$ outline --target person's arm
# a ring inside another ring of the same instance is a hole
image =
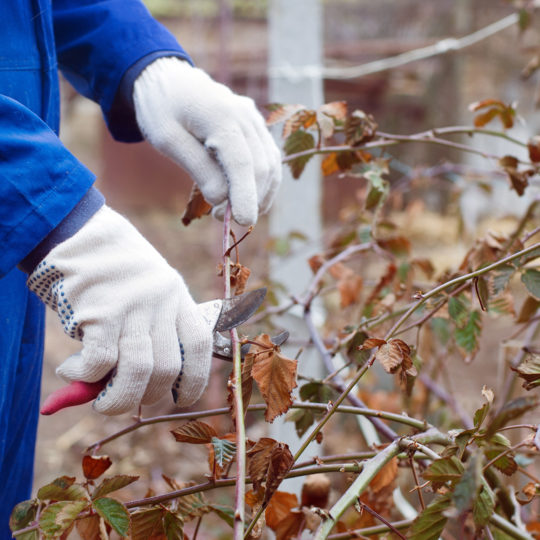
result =
[[[4,95],[0,95],[0,208],[1,212],[0,229],[0,244],[2,248],[0,259],[0,277],[8,273],[46,238],[73,210],[88,193],[95,179],[94,175],[66,149],[56,135],[38,116],[18,102]],[[84,209],[86,220],[99,208],[95,205],[91,208]]]
[[[140,0],[53,0],[53,20],[58,64],[63,74],[79,93],[99,103],[110,131],[115,139],[125,142],[136,142],[143,139],[135,118],[132,94],[134,80],[145,67],[156,59],[164,56],[175,57],[191,62],[190,58],[174,37],[164,26],[154,19]]]

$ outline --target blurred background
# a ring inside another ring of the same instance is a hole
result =
[[[536,108],[538,79],[534,76],[524,80],[519,76],[527,63],[538,51],[538,33],[533,25],[522,34],[515,24],[465,49],[352,79],[324,78],[324,101],[346,100],[350,109],[359,108],[373,115],[382,131],[407,134],[447,125],[472,124],[472,115],[466,107],[470,102],[488,98],[519,102],[518,111],[528,126],[516,128],[533,134],[539,122]],[[63,81],[63,118],[61,136],[67,147],[98,175],[97,187],[105,194],[109,204],[126,215],[182,274],[198,302],[221,296],[222,286],[216,270],[220,261],[222,225],[206,217],[184,228],[180,219],[192,186],[188,176],[144,143],[126,145],[111,140],[97,106],[77,94]],[[515,12],[510,2],[499,0],[377,0],[327,0],[322,2],[322,50],[324,66],[341,67],[360,65],[433,44],[444,39],[468,34]],[[175,35],[197,65],[234,90],[252,97],[262,110],[269,101],[269,0],[146,0],[147,6]],[[405,177],[409,181],[404,197],[420,196],[420,208],[409,220],[414,248],[430,255],[440,270],[457,267],[468,245],[460,227],[457,185],[468,179],[459,174],[424,177],[421,170],[456,160],[478,168],[486,163],[472,160],[446,148],[417,144],[391,150],[397,165],[390,175],[397,181]],[[175,425],[161,424],[138,431],[103,448],[115,461],[114,472],[149,475],[129,496],[142,496],[149,484],[159,492],[161,472],[180,478],[199,477],[206,472],[204,448],[184,445],[179,459],[178,446],[168,432]],[[35,483],[37,487],[61,474],[80,475],[80,457],[86,446],[130,423],[129,417],[105,418],[93,413],[89,405],[64,411],[40,421]],[[346,207],[353,204],[362,188],[359,178],[331,176],[323,179],[320,214],[325,235],[338,225]],[[249,289],[266,283],[268,276],[268,250],[273,246],[266,216],[241,246],[242,262],[253,270]],[[56,366],[80,347],[63,334],[54,314],[49,314],[42,395],[47,395],[62,384],[53,373]],[[216,364],[206,405],[216,407],[226,404],[225,383],[229,367]],[[479,404],[478,378],[457,383],[456,395],[470,411]],[[477,358],[474,372],[487,385],[496,371],[484,362],[495,362],[498,346],[486,347],[488,358]],[[146,416],[171,412],[170,403],[166,400],[144,412]],[[302,19],[297,20],[297,48],[307,46]],[[298,180],[309,190],[310,173]]]

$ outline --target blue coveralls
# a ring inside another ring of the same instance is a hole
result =
[[[11,538],[8,521],[11,509],[17,502],[29,498],[32,482],[43,347],[44,306],[25,286],[26,275],[16,268],[17,264],[59,224],[85,195],[94,181],[94,176],[58,140],[59,114],[58,66],[79,92],[99,103],[110,131],[116,139],[128,142],[142,140],[135,120],[131,96],[133,81],[145,66],[159,56],[176,56],[187,59],[187,55],[168,31],[152,18],[140,0],[0,0],[0,432],[0,540]]]

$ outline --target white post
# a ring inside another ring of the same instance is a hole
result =
[[[314,68],[314,75],[307,77],[276,75],[280,66],[298,67],[307,66],[322,66],[322,6],[320,0],[269,0],[269,102],[300,104],[314,108],[323,103],[323,88],[320,70]],[[321,234],[321,186],[320,159],[312,158],[299,180],[294,180],[286,166],[282,186],[273,206],[269,222],[269,231],[272,238],[286,238],[292,232],[300,232],[307,240],[291,240],[291,253],[283,258],[273,254],[270,259],[270,279],[282,284],[289,293],[299,295],[304,291],[311,277],[311,272],[307,262],[308,257],[319,251]],[[293,424],[276,418],[271,428],[271,436],[288,444],[294,454],[300,443]],[[300,356],[299,371],[317,377],[323,373],[321,361],[316,351],[306,351]],[[305,326],[300,318],[301,314],[284,316],[277,322],[290,331],[294,339],[308,338]],[[286,486],[286,490],[300,492],[302,479],[289,479]],[[282,347],[283,353],[293,358],[298,351],[298,346]],[[305,456],[314,455],[317,451],[308,449]],[[282,143],[280,136],[276,133],[277,140]]]

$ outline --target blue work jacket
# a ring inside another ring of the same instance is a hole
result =
[[[135,120],[131,94],[134,79],[147,64],[159,56],[188,57],[171,34],[153,19],[140,0],[0,0],[0,380],[0,539],[11,538],[6,525],[10,506],[27,497],[31,486],[43,343],[44,307],[25,286],[26,276],[15,267],[30,252],[63,220],[86,194],[94,181],[94,175],[69,152],[58,139],[59,115],[58,68],[80,93],[100,104],[110,132],[116,139],[129,142],[142,139]]]

